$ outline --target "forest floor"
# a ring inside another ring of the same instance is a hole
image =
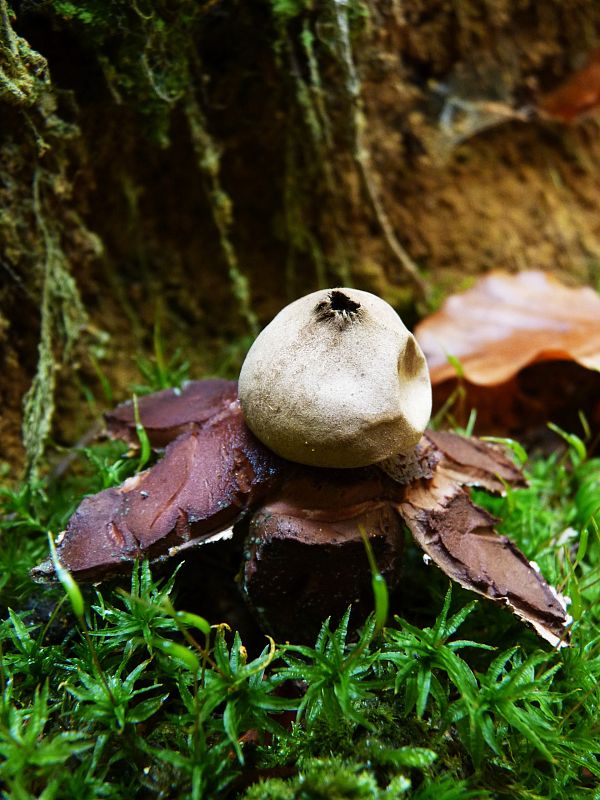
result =
[[[391,594],[388,620],[381,619],[385,598],[374,597],[374,612],[356,635],[349,632],[348,619],[325,621],[315,646],[271,641],[244,616],[233,578],[199,604],[193,602],[182,578],[187,564],[175,575],[153,572],[146,561],[135,568],[130,582],[81,589],[67,573],[59,586],[41,587],[30,580],[29,570],[48,553],[47,531],[58,533],[83,496],[118,483],[139,467],[139,456],[117,443],[95,443],[67,455],[72,459],[64,476],[31,481],[13,490],[2,489],[0,569],[4,619],[0,626],[2,704],[0,710],[0,778],[6,799],[103,797],[210,798],[243,797],[247,800],[341,800],[409,798],[445,800],[468,798],[598,798],[600,790],[600,515],[600,460],[588,458],[584,441],[570,434],[562,452],[525,462],[530,487],[510,490],[505,498],[493,498],[478,490],[475,498],[502,520],[500,530],[512,539],[560,591],[571,598],[572,644],[553,651],[506,611],[455,588],[407,542],[401,590]],[[208,574],[215,569],[214,556],[191,566]],[[157,388],[157,372],[146,369],[147,390]],[[243,639],[229,627],[241,620]]]
[[[59,586],[33,584],[29,570],[48,554],[48,530],[56,537],[84,496],[117,484],[140,468],[140,457],[118,444],[92,441],[102,411],[128,392],[147,393],[211,373],[233,378],[256,331],[286,301],[323,286],[350,285],[378,293],[401,311],[409,327],[453,291],[492,269],[546,269],[572,284],[600,286],[599,118],[563,119],[529,112],[586,63],[598,44],[600,5],[592,0],[496,0],[439,4],[433,0],[264,0],[27,2],[0,0],[0,236],[3,252],[0,264],[0,434],[0,792],[9,800],[121,797],[271,800],[357,800],[499,798],[600,800],[600,462],[592,443],[567,432],[563,448],[524,462],[530,486],[496,499],[477,491],[475,499],[502,520],[501,528],[571,602],[572,645],[553,651],[505,610],[456,588],[407,541],[401,587],[389,595],[390,613],[383,625],[382,598],[374,596],[374,613],[356,634],[347,618],[325,622],[315,646],[266,639],[243,606],[236,581],[236,552],[220,550],[183,563],[175,577],[141,562],[126,583],[80,587],[65,573]],[[201,602],[189,589],[209,575]],[[164,355],[162,339],[190,361]],[[412,268],[429,295],[419,299]],[[17,476],[24,464],[34,477],[22,483]]]

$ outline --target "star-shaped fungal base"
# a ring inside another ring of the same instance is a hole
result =
[[[566,643],[568,618],[564,599],[544,580],[536,567],[505,537],[494,531],[495,518],[471,502],[468,487],[476,485],[496,494],[525,483],[522,475],[499,446],[450,433],[427,431],[411,456],[394,458],[377,465],[353,469],[329,469],[303,466],[280,458],[258,441],[246,426],[238,403],[235,381],[207,380],[190,382],[182,390],[164,390],[139,400],[140,418],[154,448],[166,447],[164,455],[154,466],[114,487],[84,499],[57,542],[59,560],[80,580],[97,581],[130,570],[137,558],[164,560],[222,537],[244,517],[250,517],[243,573],[243,591],[261,624],[284,640],[298,630],[299,620],[318,625],[327,615],[340,615],[351,601],[368,608],[370,600],[370,575],[360,532],[363,527],[370,538],[379,568],[391,586],[398,580],[405,524],[428,558],[461,586],[507,606],[554,646]],[[133,405],[126,402],[105,416],[110,435],[137,445]],[[46,561],[33,570],[35,580],[53,580],[53,563]]]

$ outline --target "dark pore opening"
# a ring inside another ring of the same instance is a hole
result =
[[[327,295],[326,298],[317,303],[314,309],[314,313],[318,322],[325,324],[332,324],[341,330],[357,322],[362,314],[361,304],[352,300],[344,292],[337,290],[330,290]]]
[[[329,294],[330,306],[331,310],[340,312],[353,313],[357,312],[360,307],[359,303],[353,301],[346,295],[342,292],[334,290]]]

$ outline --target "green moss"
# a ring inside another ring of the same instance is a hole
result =
[[[366,207],[378,228],[386,248],[417,296],[425,298],[425,285],[418,269],[398,239],[385,206],[371,155],[359,70],[354,52],[354,42],[368,22],[368,6],[359,0],[330,0],[317,4],[295,0],[271,0],[271,7],[277,34],[274,45],[281,74],[288,74],[296,107],[291,114],[288,135],[285,189],[285,218],[288,261],[286,272],[287,293],[293,296],[296,266],[308,257],[314,266],[317,283],[321,286],[334,280],[342,284],[351,284],[355,249],[349,237],[353,218]],[[313,223],[316,196],[323,211],[321,220]]]
[[[42,92],[48,83],[48,66],[45,58],[31,48],[25,40],[17,35],[12,28],[9,11],[6,0],[0,0],[0,103],[4,102],[18,107],[25,108],[32,106],[38,101]]]
[[[313,9],[314,5],[313,0],[270,0],[270,4],[274,15],[281,23],[286,23],[296,19],[308,11]]]
[[[309,760],[295,778],[289,781],[272,780],[257,784],[246,792],[245,800],[390,800],[399,796],[410,786],[410,782],[402,777],[397,778],[386,789],[380,789],[374,774],[363,765],[343,762],[338,759]]]
[[[29,474],[36,473],[52,426],[57,372],[68,361],[87,324],[87,316],[70,271],[68,240],[89,243],[91,235],[63,199],[69,198],[71,162],[79,129],[61,119],[57,111],[60,94],[52,85],[46,60],[13,31],[14,18],[4,0],[0,0],[0,105],[13,107],[12,125],[5,125],[3,145],[5,156],[0,193],[5,210],[0,217],[0,236],[6,244],[7,268],[38,305],[40,324],[37,368],[24,402],[23,435]],[[51,17],[55,26],[71,28],[100,65],[115,102],[131,107],[143,122],[141,128],[152,141],[161,147],[168,146],[171,124],[176,108],[185,114],[196,155],[200,180],[204,181],[229,278],[241,316],[252,336],[258,331],[258,322],[252,309],[250,288],[233,244],[234,206],[220,179],[221,152],[210,131],[192,87],[202,85],[202,65],[195,50],[197,36],[211,3],[125,2],[121,0],[90,0],[80,3],[51,0],[39,11]]]
[[[81,332],[87,323],[87,315],[83,307],[76,284],[69,272],[65,255],[60,246],[59,233],[44,209],[40,186],[40,182],[43,178],[43,171],[37,170],[34,177],[33,194],[33,206],[38,229],[42,239],[45,252],[42,283],[40,334],[38,350],[38,366],[31,386],[24,399],[23,438],[26,450],[28,472],[36,472],[42,458],[47,438],[50,432],[54,407],[57,364],[56,360],[57,338],[61,342],[63,361],[68,360]]]
[[[338,103],[339,93],[329,74],[327,87],[323,74],[337,68],[336,48],[325,45],[324,31],[330,28],[335,2],[317,3],[272,0],[271,5],[275,34],[273,46],[280,75],[289,88],[286,92],[288,119],[286,134],[283,225],[282,236],[287,246],[286,283],[288,297],[295,297],[306,283],[306,261],[313,267],[315,286],[324,287],[332,283],[352,285],[352,250],[348,237],[349,226],[345,181],[340,171],[344,168],[340,159],[340,140],[346,140],[347,115],[331,111],[330,106]],[[314,220],[315,198],[321,211],[319,220]],[[352,2],[353,9],[359,4]]]
[[[47,12],[59,18],[62,23],[76,29],[79,38],[94,54],[103,70],[108,85],[117,103],[126,103],[144,116],[147,122],[144,128],[147,134],[163,147],[168,145],[172,109],[185,96],[190,80],[190,59],[195,33],[209,3],[193,3],[183,0],[174,3],[162,2],[127,2],[123,0],[85,0],[79,4],[62,0],[50,0]]]
[[[531,465],[531,487],[489,502],[501,505],[507,531],[527,548],[529,557],[555,560],[558,578],[571,580],[585,612],[576,615],[571,648],[560,651],[542,649],[533,634],[501,608],[449,590],[443,574],[413,571],[405,577],[423,592],[419,598],[377,634],[374,619],[369,620],[356,641],[348,633],[346,617],[336,629],[325,623],[314,647],[271,643],[259,654],[249,654],[239,638],[217,624],[210,631],[204,619],[177,613],[176,577],[159,581],[146,562],[133,571],[130,593],[105,584],[84,594],[86,614],[76,623],[60,602],[61,588],[40,589],[27,580],[27,568],[43,557],[47,529],[59,531],[82,496],[117,483],[140,464],[113,441],[87,449],[88,467],[80,465],[59,482],[28,482],[15,492],[0,488],[0,587],[3,603],[12,605],[0,623],[0,778],[7,797],[177,797],[204,800],[238,796],[246,782],[275,769],[279,777],[250,786],[244,800],[486,800],[490,798],[595,798],[600,771],[597,761],[600,654],[598,648],[598,575],[600,552],[596,521],[599,506],[600,462],[582,457],[573,438],[566,457],[540,460]],[[559,534],[569,527],[580,538],[576,549]],[[195,610],[209,620],[218,604]],[[263,735],[257,747],[250,744],[249,730]],[[291,731],[282,712],[297,713]],[[68,759],[68,769],[56,769]]]
[[[297,776],[289,780],[271,779],[255,784],[244,794],[244,800],[399,800],[404,797],[414,800],[485,800],[490,797],[489,792],[478,790],[470,790],[464,781],[443,777],[424,784],[415,791],[409,779],[403,775],[397,775],[381,787],[372,768],[368,765],[333,758],[308,760],[301,768]]]
[[[185,107],[185,112],[198,165],[205,179],[214,221],[218,231],[221,247],[227,266],[229,278],[233,293],[238,303],[238,310],[253,337],[257,335],[260,327],[255,313],[252,308],[249,283],[246,276],[241,270],[231,234],[233,219],[233,204],[229,196],[223,189],[220,177],[220,155],[218,147],[209,132],[200,106],[193,93],[189,92]]]

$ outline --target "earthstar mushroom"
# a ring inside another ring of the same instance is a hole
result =
[[[260,622],[279,638],[310,638],[326,616],[342,614],[349,602],[360,601],[366,614],[370,600],[370,571],[360,536],[361,527],[368,532],[379,567],[391,586],[399,580],[404,524],[429,558],[453,580],[487,598],[506,605],[556,647],[568,641],[566,602],[512,543],[494,531],[495,518],[471,502],[467,487],[478,486],[496,494],[524,483],[523,476],[500,446],[446,432],[423,431],[429,414],[430,393],[420,351],[391,308],[367,293],[337,288],[304,297],[279,315],[250,352],[240,380],[241,404],[234,381],[192,381],[179,390],[164,390],[139,400],[139,414],[154,448],[166,447],[162,460],[120,485],[84,499],[57,542],[59,560],[80,580],[96,581],[128,571],[140,556],[162,561],[231,535],[244,537],[243,591]],[[108,432],[133,444],[136,439],[136,417],[132,403],[125,403],[106,415]],[[56,578],[50,559],[32,570],[34,579],[44,581]],[[260,405],[282,407],[270,415],[276,424],[264,433],[267,417]],[[315,415],[326,409],[327,424],[315,424]],[[268,373],[268,390],[259,383],[263,367]],[[297,463],[319,457],[327,466]],[[367,329],[378,341],[371,347],[365,342]],[[344,361],[342,352],[349,343],[353,356]],[[247,425],[241,407],[251,418]],[[368,413],[372,401],[377,414]]]

